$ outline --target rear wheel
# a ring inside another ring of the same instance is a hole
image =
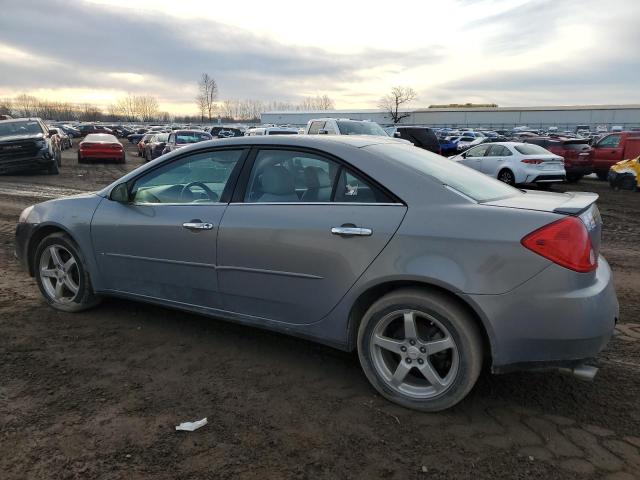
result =
[[[499,172],[497,179],[509,185],[515,185],[515,177],[512,171],[507,169],[504,169]]]
[[[54,233],[44,238],[38,246],[35,253],[34,264],[35,276],[39,287],[45,299],[52,307],[62,311],[73,312],[80,311],[91,307],[99,303],[99,298],[94,294],[89,277],[84,265],[84,261],[77,246],[67,235],[60,233]]]
[[[51,163],[47,170],[47,173],[51,175],[55,175],[59,174],[59,164],[57,159],[54,159]]]
[[[386,295],[372,305],[363,318],[358,333],[358,351],[361,364],[366,376],[377,391],[386,398],[405,407],[423,411],[438,411],[451,407],[463,399],[475,384],[482,367],[482,344],[479,329],[469,314],[454,301],[444,294],[418,289],[403,289]]]

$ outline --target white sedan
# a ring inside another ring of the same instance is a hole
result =
[[[461,154],[450,158],[455,161],[491,176],[511,185],[531,183],[542,184],[560,183],[566,180],[566,173],[564,167],[564,158],[534,144],[514,142],[497,142],[495,143],[485,143],[474,147]]]

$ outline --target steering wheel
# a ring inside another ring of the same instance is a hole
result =
[[[219,197],[216,193],[203,183],[198,181],[194,181],[189,183],[182,188],[180,195],[181,200],[184,200],[185,195],[187,191],[192,195],[193,195],[191,188],[195,186],[202,188],[206,194],[212,202],[217,202]]]

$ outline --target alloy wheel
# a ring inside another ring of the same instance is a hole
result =
[[[450,332],[438,319],[424,312],[413,310],[401,310],[390,313],[379,321],[371,337],[370,344],[371,357],[375,368],[389,388],[409,397],[422,400],[438,396],[445,392],[453,383],[458,372],[460,357],[456,343]]]
[[[514,185],[515,183],[515,179],[513,173],[507,170],[504,170],[499,174],[498,179],[503,182],[510,185]]]
[[[70,303],[75,299],[79,292],[80,278],[80,273],[76,259],[68,249],[61,245],[55,244],[48,246],[42,253],[39,264],[39,273],[42,284],[46,293],[52,301],[62,303]]]

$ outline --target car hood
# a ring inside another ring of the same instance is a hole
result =
[[[9,142],[28,140],[38,140],[43,138],[45,136],[41,133],[36,134],[24,134],[18,135],[4,136],[0,137],[0,143]]]

